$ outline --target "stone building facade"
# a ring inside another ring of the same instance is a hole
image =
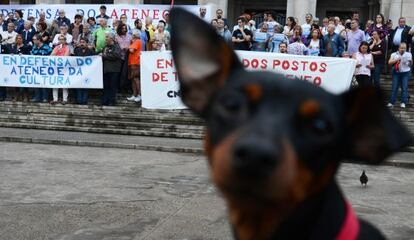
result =
[[[364,22],[368,19],[374,19],[376,14],[380,12],[384,14],[386,19],[391,19],[396,24],[400,16],[406,17],[409,25],[414,24],[414,0],[253,0],[255,1],[247,0],[175,0],[175,4],[214,4],[215,8],[222,8],[230,21],[236,18],[243,12],[254,13],[260,13],[267,10],[272,10],[276,12],[281,19],[287,16],[296,16],[299,20],[303,22],[305,14],[309,12],[320,18],[327,16],[332,16],[336,15],[346,17],[356,11],[360,13],[360,17]],[[66,3],[79,4],[98,4],[102,3],[107,4],[128,3],[132,4],[136,3],[157,4],[169,4],[171,0],[77,0],[0,0],[0,4],[32,4],[36,3],[41,4],[62,4]]]

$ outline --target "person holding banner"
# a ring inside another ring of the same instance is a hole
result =
[[[81,56],[83,57],[95,55],[95,51],[92,49],[88,47],[88,39],[86,38],[81,38],[80,37],[78,46],[74,48],[74,56]],[[76,103],[82,105],[87,105],[88,103],[88,89],[77,89],[75,90],[76,94]]]
[[[51,48],[48,44],[44,43],[44,41],[41,35],[36,35],[32,38],[34,45],[32,49],[31,54],[31,55],[35,55],[46,56],[50,55],[52,53],[52,49]],[[30,101],[37,102],[44,102],[44,103],[48,102],[49,94],[48,95],[49,90],[46,88],[41,88],[43,89],[36,88],[35,91],[35,95],[33,99]]]
[[[64,35],[60,35],[58,39],[59,41],[59,45],[58,45],[53,49],[52,56],[70,56],[70,48],[68,44],[67,43],[66,38]],[[63,105],[67,104],[68,98],[68,89],[62,89],[62,103]],[[58,103],[58,89],[53,89],[53,99],[51,103],[53,105]]]
[[[104,47],[101,54],[103,61],[104,77],[103,75],[104,85],[102,103],[103,106],[114,106],[116,102],[116,96],[119,83],[118,83],[122,65],[122,60],[121,49],[119,45],[116,41],[114,33],[107,33],[106,36],[105,46]],[[104,21],[101,19],[101,23]]]
[[[26,55],[30,55],[31,47],[28,45],[24,44],[23,37],[19,33],[16,37],[16,43],[11,46],[10,50],[10,54]],[[13,101],[18,101],[22,95],[22,101],[26,102],[28,101],[29,93],[27,88],[14,88],[14,92]]]
[[[313,29],[311,33],[311,38],[308,42],[308,54],[312,56],[324,56],[325,50],[325,45],[323,41],[322,35],[320,29]]]

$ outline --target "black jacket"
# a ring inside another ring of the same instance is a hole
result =
[[[406,25],[403,30],[402,32],[401,41],[407,43],[407,47],[409,47],[411,45],[412,37],[408,34],[411,28],[410,27]],[[394,44],[393,43],[394,37],[396,32],[398,28],[397,26],[391,33],[390,36],[389,44],[390,48],[392,48]]]

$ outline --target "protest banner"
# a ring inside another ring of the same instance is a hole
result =
[[[110,18],[109,24],[112,24],[112,20],[117,19],[119,20],[122,14],[126,14],[129,23],[132,27],[135,19],[141,19],[144,23],[147,16],[153,18],[153,24],[157,24],[159,20],[165,19],[165,15],[170,9],[171,5],[160,5],[138,4],[48,4],[22,5],[0,5],[0,13],[7,17],[8,12],[13,12],[17,10],[22,10],[25,20],[28,17],[32,16],[38,19],[41,12],[44,12],[46,16],[46,20],[50,23],[59,16],[59,9],[64,9],[67,17],[73,22],[74,20],[74,16],[79,13],[84,16],[85,20],[89,17],[97,17],[100,13],[99,9],[101,5],[105,5],[108,8],[106,13]],[[200,6],[194,5],[180,5],[180,6],[197,15],[198,15]],[[209,22],[213,13],[211,5],[206,5],[207,13],[206,17]]]
[[[103,70],[102,57],[98,56],[82,57],[70,57],[48,56],[18,55],[0,55],[0,72],[2,73],[0,77],[0,86],[13,87],[36,88],[76,88],[99,89],[103,89]]]
[[[330,92],[337,94],[347,91],[350,88],[353,74],[356,66],[356,61],[352,59],[322,57],[302,56],[262,52],[236,51],[243,65],[249,70],[263,71],[270,71],[282,74],[288,79],[298,79],[310,82],[325,89]],[[170,51],[161,52],[157,51],[155,52],[143,52],[141,58],[141,79],[142,107],[150,109],[181,109],[185,108],[180,98],[179,85],[178,79]]]
[[[173,59],[170,51],[150,51],[141,53],[141,85],[142,107],[149,109],[185,109],[186,107],[182,102],[180,96],[177,74],[173,65]]]

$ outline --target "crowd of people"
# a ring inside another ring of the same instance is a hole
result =
[[[354,58],[357,62],[355,77],[358,86],[372,85],[380,87],[380,75],[391,66],[393,75],[392,92],[389,107],[394,106],[399,88],[402,90],[400,106],[405,108],[409,97],[408,90],[408,82],[411,77],[413,61],[410,49],[414,52],[414,27],[407,26],[405,17],[401,17],[394,29],[391,19],[386,21],[382,14],[378,14],[374,20],[368,20],[365,24],[361,22],[358,13],[354,13],[351,19],[342,19],[338,17],[323,18],[322,22],[311,14],[306,14],[304,24],[300,25],[297,18],[288,16],[284,26],[277,22],[273,11],[265,12],[261,23],[256,23],[249,14],[244,14],[238,18],[236,26],[230,26],[222,10],[218,9],[210,23],[225,40],[229,44],[236,50],[283,53],[287,54],[332,57]],[[149,16],[143,22],[139,19],[135,20],[133,26],[128,25],[127,15],[123,14],[118,20],[111,20],[104,5],[99,8],[100,14],[96,18],[90,17],[85,19],[82,14],[76,14],[73,21],[67,18],[63,9],[59,10],[59,16],[51,22],[46,21],[45,13],[41,13],[38,19],[30,17],[25,20],[22,11],[18,10],[5,16],[0,15],[0,32],[1,54],[10,54],[66,56],[82,56],[101,55],[104,63],[104,85],[102,105],[115,105],[118,92],[125,89],[133,94],[126,100],[140,103],[140,51],[161,51],[170,49],[170,28],[168,11],[155,26]],[[48,89],[34,89],[32,98],[29,97],[32,92],[24,88],[13,90],[13,100],[56,103],[67,104],[69,93],[68,89],[62,89],[62,97],[60,102],[58,89],[53,89],[50,99]],[[88,89],[76,89],[73,98],[79,104],[88,104]],[[206,20],[206,7],[199,7],[199,17]],[[0,89],[0,101],[6,100],[6,87]]]
[[[222,10],[218,9],[216,14],[216,18],[211,21],[212,26],[216,28],[218,33],[237,50],[268,52],[274,52],[286,54],[332,57],[354,58],[357,62],[355,73],[355,78],[358,86],[372,86],[380,87],[381,73],[387,70],[389,65],[392,70],[392,94],[388,106],[393,107],[396,101],[399,87],[401,90],[401,107],[405,108],[409,97],[408,90],[408,82],[413,71],[414,39],[414,26],[410,27],[406,25],[406,18],[400,17],[394,29],[391,19],[386,21],[382,14],[378,14],[374,20],[368,20],[365,24],[360,21],[359,13],[354,13],[351,19],[341,19],[337,16],[323,19],[321,25],[318,18],[313,17],[310,13],[305,15],[304,24],[300,25],[295,17],[287,16],[285,27],[276,22],[274,14],[270,11],[264,13],[262,22],[258,24],[247,13],[237,18],[237,25],[232,28],[225,25],[226,20],[222,18]]]

